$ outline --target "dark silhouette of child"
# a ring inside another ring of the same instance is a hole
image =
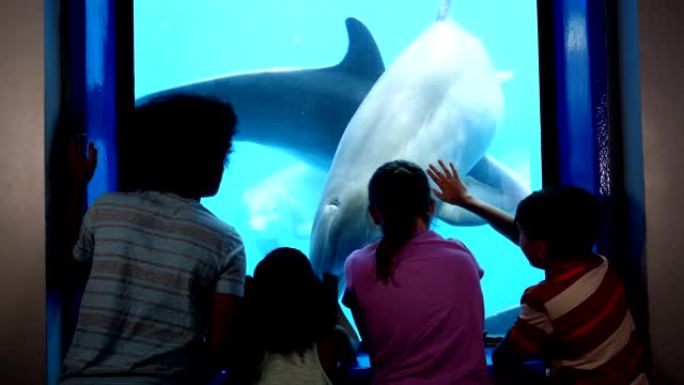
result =
[[[544,281],[527,289],[521,298],[521,314],[493,355],[495,380],[497,384],[531,384],[521,364],[526,359],[541,356],[548,362],[550,384],[582,384],[643,385],[648,383],[643,366],[643,352],[628,305],[623,285],[605,258],[593,252],[601,224],[601,204],[590,192],[576,187],[551,187],[535,192],[521,201],[514,217],[472,196],[461,181],[453,164],[448,167],[440,160],[440,167],[431,164],[428,173],[439,188],[434,194],[445,202],[458,205],[479,215],[505,236],[519,245],[531,265],[544,270],[546,277]]]
[[[272,251],[256,266],[253,279],[248,279],[245,297],[245,308],[241,333],[241,357],[235,369],[234,379],[241,385],[257,384],[262,385],[285,384],[320,385],[339,383],[349,365],[354,359],[350,341],[355,336],[349,336],[348,331],[338,325],[340,312],[337,300],[337,282],[333,276],[326,275],[326,281],[321,281],[314,273],[308,258],[297,249],[282,247]]]
[[[175,95],[156,98],[137,108],[129,131],[132,142],[125,144],[132,167],[128,168],[131,191],[102,194],[85,215],[73,254],[76,261],[93,262],[81,305],[74,339],[64,361],[61,384],[199,384],[208,374],[208,364],[229,352],[238,303],[243,294],[245,271],[244,249],[239,235],[200,204],[200,198],[213,195],[217,192],[235,131],[236,117],[231,106],[211,99],[185,95]]]

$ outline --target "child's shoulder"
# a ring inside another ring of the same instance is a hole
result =
[[[97,197],[93,203],[92,209],[108,209],[112,210],[119,209],[125,210],[138,209],[148,211],[163,211],[167,208],[173,207],[178,204],[168,199],[162,199],[162,193],[151,191],[131,191],[129,192],[106,192]]]
[[[593,293],[602,285],[608,287],[613,286],[616,281],[613,279],[609,279],[608,286],[604,284],[607,278],[612,278],[612,273],[607,258],[597,255],[596,258],[583,262],[559,275],[547,278],[537,284],[526,289],[523,295],[523,302],[528,302],[538,305],[544,306],[549,303],[558,304],[569,302],[575,302],[580,298],[586,297],[588,293]]]
[[[521,304],[525,304],[532,307],[536,309],[544,309],[544,304],[554,296],[554,292],[551,285],[549,281],[543,280],[535,285],[528,287],[524,292],[521,299]]]
[[[116,205],[123,205],[130,204],[134,199],[133,197],[134,193],[126,192],[106,192],[97,197],[93,202],[91,209],[94,208],[95,209],[107,207],[116,207]]]
[[[138,214],[151,215],[160,220],[166,220],[170,222],[179,223],[206,230],[222,238],[228,237],[240,242],[240,238],[234,227],[223,221],[195,200],[183,198],[175,194],[153,191],[133,191],[129,192],[112,192],[104,193],[96,199],[90,211],[115,210],[131,211]]]
[[[198,203],[196,208],[197,208],[196,216],[201,220],[204,224],[213,228],[222,233],[229,234],[235,237],[239,238],[237,231],[234,227],[220,218],[212,212],[202,205]]]
[[[357,261],[374,260],[375,256],[375,252],[378,246],[378,242],[375,242],[364,246],[351,252],[348,257],[346,261],[352,261],[356,262]]]
[[[465,251],[472,254],[468,248],[461,240],[451,237],[445,237],[433,230],[428,230],[421,233],[418,238],[419,242],[427,243],[431,245],[431,247],[440,246],[438,247],[454,249],[461,251]]]

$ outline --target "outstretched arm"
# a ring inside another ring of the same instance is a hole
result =
[[[451,204],[459,206],[481,217],[486,221],[497,231],[513,242],[517,244],[519,237],[519,232],[512,216],[505,212],[489,204],[478,199],[471,194],[461,180],[453,163],[450,162],[448,168],[443,161],[439,160],[439,168],[431,163],[427,172],[430,177],[437,185],[440,189],[433,189],[435,196],[445,202]]]

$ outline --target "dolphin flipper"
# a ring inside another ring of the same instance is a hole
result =
[[[504,337],[520,315],[521,311],[521,306],[514,306],[487,317],[485,320],[485,328],[487,336],[495,338],[500,337]]]
[[[463,178],[463,182],[473,195],[484,201],[509,213],[514,213],[519,202],[530,193],[529,189],[514,173],[499,162],[489,156],[484,156]],[[437,209],[436,216],[446,222],[453,225],[468,226],[481,225],[485,223],[483,219],[457,206],[442,203]]]
[[[324,255],[334,255],[334,252],[331,248],[332,245],[331,238],[337,236],[330,230],[334,228],[333,223],[339,213],[339,205],[335,204],[328,204],[319,209],[316,215],[317,219],[312,230],[313,233],[319,235],[311,237],[311,242],[310,249],[319,251]],[[341,264],[333,264],[326,260],[322,259],[312,259],[312,268],[319,274],[326,272],[334,274],[339,277],[343,276],[343,272],[341,269]],[[331,267],[336,269],[339,271],[332,271]]]

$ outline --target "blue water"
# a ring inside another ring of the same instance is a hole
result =
[[[234,73],[273,68],[308,68],[335,65],[344,55],[348,44],[344,21],[348,16],[356,17],[366,25],[376,40],[386,67],[417,37],[435,21],[439,2],[435,0],[290,0],[286,1],[166,0],[137,0],[135,4],[135,92],[138,97],[180,85]],[[279,149],[253,143],[237,142],[219,192],[215,197],[202,201],[210,210],[235,227],[243,237],[248,258],[248,274],[267,251],[285,245],[308,251],[310,229],[327,173]],[[505,109],[503,120],[489,154],[513,170],[534,190],[541,187],[539,95],[536,0],[502,1],[498,0],[454,1],[450,13],[451,17],[480,39],[488,51],[496,68],[511,74],[512,78],[503,85]],[[491,315],[518,304],[523,290],[543,278],[542,272],[531,268],[517,247],[487,227],[455,227],[436,220],[432,227],[445,236],[461,239],[472,251],[485,271],[482,285],[485,297],[486,314]]]

